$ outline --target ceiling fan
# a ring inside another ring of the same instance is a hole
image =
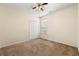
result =
[[[43,9],[44,11],[43,6],[49,4],[47,3],[38,3],[34,4],[37,5],[31,9],[35,9],[42,10],[43,12]]]

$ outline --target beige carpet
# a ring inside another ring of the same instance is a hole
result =
[[[56,42],[50,41],[43,39],[33,39],[35,40],[31,40],[31,41],[18,44],[10,46],[3,48],[0,49],[0,55],[7,56],[77,56],[78,54],[78,49],[75,47],[70,46],[62,44]]]

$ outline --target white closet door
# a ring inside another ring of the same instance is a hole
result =
[[[40,24],[38,19],[34,20],[31,20],[30,25],[30,39],[34,39],[39,37],[40,31]]]

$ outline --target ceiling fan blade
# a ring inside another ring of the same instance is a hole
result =
[[[47,5],[49,3],[44,3],[41,5]]]
[[[37,8],[35,7],[31,8],[33,9]]]

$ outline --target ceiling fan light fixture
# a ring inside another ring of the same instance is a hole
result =
[[[33,9],[37,8],[38,10],[42,10],[43,12],[43,6],[49,4],[47,3],[36,3],[35,5],[37,6],[31,9]]]
[[[42,8],[44,7],[40,6],[36,8],[39,10],[44,9]]]

